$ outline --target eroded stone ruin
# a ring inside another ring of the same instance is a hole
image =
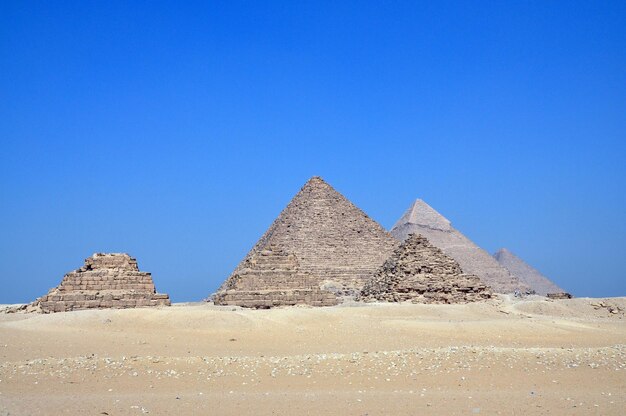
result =
[[[373,220],[319,177],[313,177],[305,184],[216,293],[214,303],[255,307],[262,307],[301,304],[320,306],[337,303],[328,295],[356,295],[367,281],[399,244],[395,239]]]
[[[170,306],[169,295],[157,293],[150,272],[140,272],[136,260],[127,254],[117,253],[108,254],[102,253],[97,253],[85,260],[84,266],[65,275],[60,285],[34,302],[45,313],[102,308],[128,308],[158,306]]]
[[[397,222],[391,230],[391,234],[402,242],[412,233],[422,234],[433,245],[458,262],[463,271],[477,276],[497,293],[512,293],[516,291],[525,292],[531,290],[529,286],[522,282],[503,267],[488,253],[470,240],[451,225],[450,221],[423,201],[418,198]]]
[[[513,275],[529,286],[537,294],[544,296],[550,293],[559,293],[566,292],[551,281],[537,270],[529,265],[506,248],[502,248],[492,256]]]
[[[455,260],[433,245],[424,237],[418,234],[410,234],[400,247],[396,249],[390,257],[365,285],[358,299],[365,301],[373,301],[396,302],[411,301],[415,303],[464,303],[484,300],[491,298],[491,289],[475,275],[464,274],[459,265]]]

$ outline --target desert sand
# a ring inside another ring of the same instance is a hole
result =
[[[252,310],[208,304],[181,304],[153,309],[93,310],[51,314],[0,313],[0,415],[199,415],[281,414],[412,415],[432,414],[573,415],[625,415],[626,407],[626,298],[553,300],[537,297],[520,300],[503,295],[494,300],[466,305],[351,304],[322,308],[300,307],[265,310]]]

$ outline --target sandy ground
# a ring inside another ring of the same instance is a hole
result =
[[[625,415],[626,407],[626,298],[549,301],[538,297],[520,301],[505,296],[492,302],[468,305],[346,305],[329,308],[295,308],[268,310],[247,310],[203,304],[178,304],[169,308],[151,309],[84,311],[46,315],[0,313],[0,415],[205,415],[275,414],[406,415],[544,415]]]

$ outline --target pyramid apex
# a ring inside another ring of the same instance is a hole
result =
[[[422,199],[420,198],[418,198],[412,203],[411,208],[414,209],[427,209],[437,212],[431,206]]]
[[[315,175],[315,176],[310,177],[307,182],[308,183],[326,183],[326,181],[320,176]]]
[[[517,257],[508,249],[503,247],[496,251],[493,255],[494,258],[498,259],[502,256],[510,256]]]
[[[306,182],[302,187],[303,190],[307,189],[310,190],[319,190],[325,192],[336,192],[332,185],[327,182],[320,176],[315,175],[309,178]]]
[[[407,224],[412,224],[419,225],[438,230],[449,231],[451,228],[451,222],[443,216],[424,201],[418,198],[413,202],[409,208],[393,227],[394,228]]]

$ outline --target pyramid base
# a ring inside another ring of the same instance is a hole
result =
[[[228,305],[260,309],[267,309],[275,307],[300,305],[317,306],[333,306],[338,304],[339,302],[336,296],[329,292],[313,289],[296,289],[292,290],[254,290],[249,291],[233,290],[228,290],[215,294],[214,301],[214,305]]]
[[[41,308],[41,312],[46,313],[63,312],[90,309],[120,309],[144,307],[170,306],[171,302],[167,294],[162,294],[145,291],[121,291],[111,290],[109,291],[78,291],[64,292],[60,291],[52,292],[34,302]]]
[[[488,293],[476,293],[460,295],[459,293],[401,293],[387,294],[379,296],[363,297],[359,298],[360,301],[369,302],[409,302],[417,304],[460,304],[477,302],[491,299],[491,295]]]

